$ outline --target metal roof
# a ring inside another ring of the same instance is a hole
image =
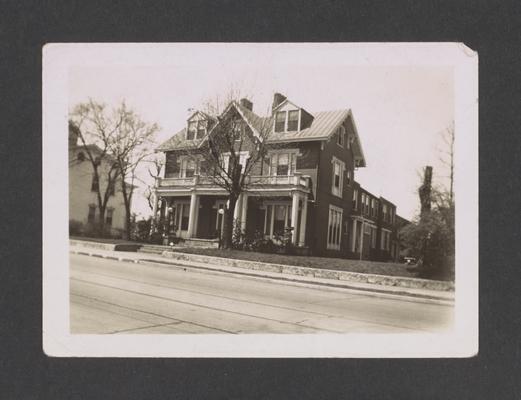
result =
[[[327,111],[312,113],[313,119],[310,126],[299,131],[282,132],[280,133],[270,132],[268,142],[293,142],[317,140],[327,140],[349,115],[352,119],[356,137],[354,148],[356,155],[361,161],[361,166],[365,166],[365,160],[355,124],[350,109],[344,109],[340,110]],[[155,151],[165,151],[178,150],[197,147],[204,139],[200,140],[186,140],[186,127],[185,127],[159,146]],[[227,110],[232,106],[236,107],[250,126],[260,132],[268,127],[273,130],[273,117],[262,117],[241,105],[237,102],[232,102]]]

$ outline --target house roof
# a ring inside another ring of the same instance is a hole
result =
[[[349,116],[351,116],[356,137],[354,145],[355,156],[361,160],[360,166],[365,166],[365,159],[354,120],[350,109],[341,109],[343,110],[327,111],[312,113],[313,119],[310,126],[299,131],[282,132],[278,133],[272,132],[267,140],[271,143],[325,140],[329,139],[344,120]],[[273,117],[261,117],[237,102],[233,102],[227,107],[227,111],[232,105],[236,108],[253,130],[262,131],[267,125],[273,130]],[[205,139],[197,140],[186,140],[186,127],[185,127],[155,149],[161,151],[180,150],[194,147],[199,145]]]

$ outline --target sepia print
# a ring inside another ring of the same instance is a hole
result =
[[[44,234],[44,347],[47,354],[64,356],[257,357],[462,357],[477,353],[477,54],[461,44],[206,44],[91,44],[49,45],[44,48],[44,177]]]

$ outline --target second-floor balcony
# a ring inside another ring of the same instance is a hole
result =
[[[248,188],[262,189],[262,187],[286,187],[304,189],[309,189],[311,184],[309,176],[296,173],[292,175],[274,175],[252,176],[246,176],[245,183]],[[218,181],[219,177],[212,177],[201,175],[196,175],[189,177],[179,177],[157,178],[156,186],[159,188],[193,188],[197,186],[205,187],[212,186],[219,186]]]

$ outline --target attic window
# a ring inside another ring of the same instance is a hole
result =
[[[197,129],[197,121],[192,121],[188,123],[188,128],[186,138],[188,140],[193,140],[195,137]]]
[[[280,111],[276,113],[275,118],[275,126],[274,128],[275,132],[298,131],[299,123],[299,110],[292,110],[288,111]]]
[[[275,128],[275,132],[284,132],[285,130],[286,113],[285,111],[281,111],[276,113]]]
[[[298,129],[298,120],[299,112],[298,110],[288,111],[288,122],[287,131],[297,131]]]
[[[201,139],[203,138],[206,132],[207,125],[207,121],[203,120],[199,121],[189,121],[188,123],[188,127],[186,135],[186,139],[188,140]]]

